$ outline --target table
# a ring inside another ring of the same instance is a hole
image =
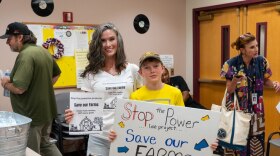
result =
[[[26,156],[40,156],[40,155],[29,148],[27,146],[26,151]]]

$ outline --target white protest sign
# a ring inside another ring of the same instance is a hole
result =
[[[73,118],[69,125],[69,134],[72,135],[90,134],[93,133],[100,133],[102,132],[103,120],[103,107],[104,105],[103,94],[94,93],[90,92],[71,92],[70,95],[70,109],[73,110],[74,114]]]
[[[117,138],[112,142],[110,150],[110,156],[157,156],[161,155],[168,156],[209,156],[213,154],[210,145],[215,142],[217,134],[220,117],[220,112],[214,112],[207,110],[197,109],[166,105],[140,101],[118,99],[115,117],[115,121],[113,129],[117,132]]]

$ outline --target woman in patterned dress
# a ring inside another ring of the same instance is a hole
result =
[[[226,61],[223,66],[221,73],[221,77],[226,79],[226,85],[228,94],[227,99],[227,109],[233,109],[232,102],[228,102],[233,100],[233,93],[236,92],[237,93],[240,109],[244,111],[252,114],[250,129],[247,145],[245,149],[241,151],[236,151],[228,149],[225,149],[225,155],[256,156],[264,156],[264,143],[265,135],[264,114],[263,91],[264,86],[273,87],[277,93],[280,89],[279,82],[270,80],[272,73],[267,59],[262,56],[258,55],[258,44],[254,35],[247,33],[238,37],[235,42],[230,45],[241,53],[240,54]]]

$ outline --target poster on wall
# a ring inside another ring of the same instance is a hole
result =
[[[74,30],[59,29],[55,29],[54,32],[54,38],[60,41],[64,46],[64,52],[63,56],[74,56],[74,51],[76,48],[74,43],[76,43],[76,36],[74,32],[76,31]]]
[[[29,29],[33,32],[34,35],[37,39],[37,45],[41,46],[43,43],[43,27],[40,25],[27,25]]]
[[[26,23],[29,28],[34,34],[37,38],[37,45],[41,46],[45,44],[44,48],[46,48],[54,58],[56,62],[62,71],[59,79],[54,85],[55,88],[69,88],[77,87],[78,80],[77,77],[76,68],[75,51],[81,49],[88,49],[90,41],[94,32],[94,25],[84,25],[80,24],[76,25],[70,25],[46,23],[45,24],[39,23]]]
[[[87,49],[76,49],[75,52],[76,68],[76,74],[77,84],[77,88],[81,88],[83,84],[83,77],[82,79],[81,75],[84,71],[87,65],[88,65],[88,61],[87,57],[88,51]]]
[[[117,137],[111,144],[110,153],[111,156],[155,156],[159,155],[188,156],[196,156],[201,155],[205,156],[212,155],[212,151],[210,147],[211,143],[214,143],[216,139],[220,117],[220,112],[214,112],[207,110],[174,106],[131,100],[118,99],[115,117],[115,121],[113,129],[116,131]]]
[[[160,58],[163,63],[164,66],[166,66],[164,67],[168,69],[169,73],[171,76],[174,75],[174,56],[172,55],[160,55]]]

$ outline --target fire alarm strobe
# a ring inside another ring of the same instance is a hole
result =
[[[71,12],[63,12],[63,22],[73,22],[73,13]]]

